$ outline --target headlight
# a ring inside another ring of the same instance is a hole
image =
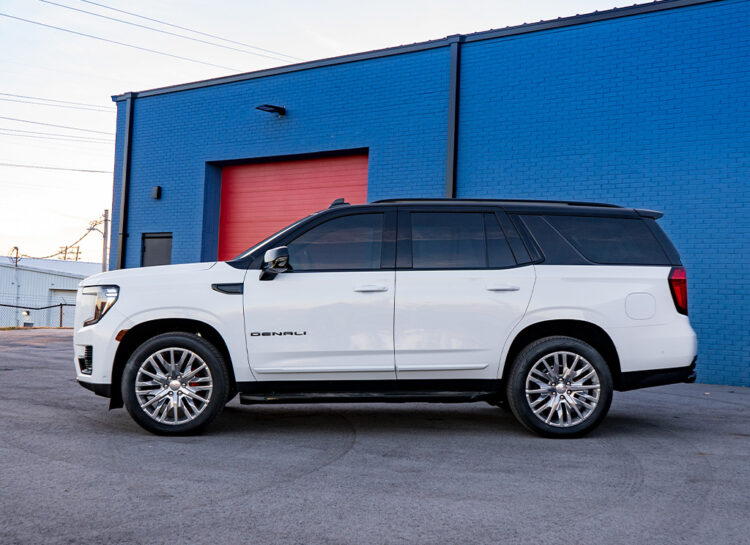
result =
[[[98,322],[116,302],[119,294],[119,286],[109,285],[107,286],[88,286],[82,288],[81,312],[87,317],[83,323],[84,327]]]

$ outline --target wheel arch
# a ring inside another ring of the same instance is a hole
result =
[[[562,335],[578,339],[589,344],[602,354],[611,372],[614,389],[620,389],[622,375],[619,356],[614,342],[604,329],[594,323],[582,320],[562,319],[555,319],[537,322],[527,326],[516,334],[508,350],[503,363],[503,373],[504,377],[515,359],[525,346],[543,337]]]
[[[120,341],[114,357],[111,380],[111,386],[110,409],[119,408],[123,406],[122,396],[120,386],[125,365],[132,354],[143,342],[157,335],[165,333],[177,333],[181,332],[199,335],[216,347],[223,357],[230,383],[230,398],[236,390],[236,382],[232,360],[226,343],[220,333],[213,326],[198,320],[169,318],[171,319],[158,319],[141,322],[127,331]]]

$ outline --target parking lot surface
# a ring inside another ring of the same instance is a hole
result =
[[[524,431],[509,414],[485,404],[391,404],[240,406],[235,399],[203,436],[175,438],[156,437],[141,430],[123,410],[107,411],[107,402],[77,385],[73,378],[71,332],[54,330],[0,331],[0,543],[247,543],[251,544],[508,543],[749,543],[750,527],[750,389],[708,385],[678,385],[617,394],[607,421],[589,437],[576,440],[545,440]]]

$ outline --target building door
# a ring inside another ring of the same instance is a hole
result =
[[[142,255],[141,266],[145,267],[150,266],[167,265],[171,263],[172,240],[172,233],[143,233],[142,238]]]
[[[218,260],[228,260],[291,223],[316,211],[326,208],[336,199],[342,197],[353,204],[366,202],[368,158],[365,154],[343,156],[258,163],[225,167],[222,172],[218,253]]]
[[[38,323],[34,325],[40,326],[47,325],[51,327],[73,327],[77,291],[64,289],[50,289],[49,305],[58,305],[62,303],[63,307],[54,307],[47,310],[47,324]]]

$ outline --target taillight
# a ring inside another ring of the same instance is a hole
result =
[[[686,272],[684,267],[673,267],[670,272],[668,281],[676,309],[680,314],[688,315],[687,281]]]

